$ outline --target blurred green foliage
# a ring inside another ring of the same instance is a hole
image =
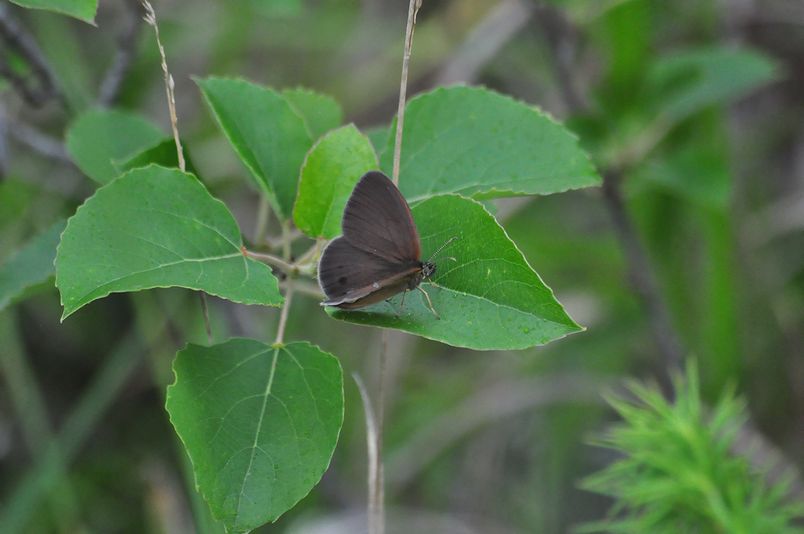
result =
[[[710,410],[702,403],[697,367],[689,363],[685,375],[675,375],[673,402],[667,401],[659,389],[634,383],[628,387],[636,402],[617,397],[607,399],[624,422],[615,425],[600,442],[601,446],[613,449],[625,456],[583,482],[585,488],[614,497],[611,519],[583,527],[580,532],[655,533],[689,532],[714,533],[722,532],[739,533],[769,532],[782,533],[803,532],[791,523],[804,515],[804,502],[790,502],[791,472],[784,473],[780,479],[771,483],[765,480],[765,473],[754,470],[743,456],[747,447],[745,429],[747,418],[745,403],[727,389]],[[773,465],[763,465],[763,469],[770,470]]]
[[[769,495],[758,474],[701,422],[746,417],[799,472],[803,463],[804,225],[801,220],[804,31],[797,3],[791,0],[756,3],[637,0],[574,0],[552,1],[423,0],[411,67],[411,95],[434,87],[447,66],[492,46],[483,63],[463,71],[466,79],[539,106],[567,123],[602,171],[615,166],[622,174],[627,206],[685,349],[700,367],[700,406],[691,382],[675,405],[664,404],[652,390],[639,390],[656,408],[618,406],[640,423],[651,423],[657,432],[629,433],[618,445],[659,449],[658,437],[681,444],[667,421],[687,420],[711,461],[701,473],[718,489],[728,477],[747,495]],[[618,460],[586,441],[621,416],[602,405],[599,394],[625,377],[656,377],[664,373],[645,308],[630,284],[629,267],[601,196],[593,189],[518,201],[492,201],[506,232],[586,331],[542,348],[513,352],[478,353],[404,335],[391,335],[386,414],[387,495],[391,524],[404,528],[417,518],[449,519],[470,532],[561,532],[605,517],[614,500],[580,488],[578,482]],[[62,324],[57,293],[51,288],[2,309],[0,413],[0,520],[32,532],[112,531],[143,532],[215,531],[206,504],[195,490],[187,460],[163,411],[172,355],[186,342],[206,342],[197,298],[177,288],[132,297],[116,295],[91,304]],[[203,182],[227,204],[250,241],[259,211],[256,189],[211,118],[189,76],[239,76],[280,89],[303,86],[331,96],[343,106],[343,122],[354,122],[382,148],[396,107],[405,5],[389,1],[232,0],[202,3],[163,2],[156,6],[177,94],[180,130]],[[4,151],[0,151],[0,261],[2,265],[91,195],[96,186],[59,153],[67,129],[95,99],[131,17],[123,2],[101,2],[95,28],[56,14],[7,8],[35,39],[51,67],[65,99],[34,110],[5,82],[1,87]],[[365,428],[355,387],[346,380],[346,419],[331,468],[315,491],[266,532],[311,532],[316,520],[335,526],[350,510],[363,510],[365,491]],[[314,299],[298,294],[288,325],[288,339],[307,339],[340,356],[346,375],[356,371],[375,384],[380,337],[375,330],[332,321]],[[159,57],[151,35],[142,30],[117,105],[169,129]],[[276,331],[277,311],[210,300],[210,314],[216,341],[236,334],[268,339]],[[764,509],[763,520],[783,517],[770,500],[730,517],[739,519]],[[30,66],[16,52],[7,59],[15,72],[31,75]],[[49,135],[55,147],[30,136],[24,127]],[[728,397],[726,385],[733,384],[746,407]],[[40,435],[49,446],[32,446],[24,435]],[[647,493],[627,495],[629,504],[643,504]]]

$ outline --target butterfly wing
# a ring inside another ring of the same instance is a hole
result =
[[[420,271],[422,267],[418,261],[408,261],[404,263],[393,263],[379,256],[356,247],[344,238],[340,237],[331,242],[324,251],[321,257],[318,270],[319,283],[327,298],[323,305],[336,306],[355,302],[368,296],[397,286]],[[385,299],[404,288],[404,283],[400,289],[394,289]]]
[[[380,257],[392,263],[403,263],[420,260],[420,241],[409,206],[393,182],[381,172],[372,171],[365,174],[357,184],[345,207],[342,223],[343,236],[353,247]]]

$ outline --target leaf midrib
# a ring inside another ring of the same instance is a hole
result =
[[[525,310],[509,304],[501,303],[492,300],[487,297],[469,293],[452,288],[448,286],[441,285],[433,282],[427,282],[428,284],[439,288],[439,289],[468,297],[474,298],[485,301],[496,307],[512,310],[537,319],[543,321],[553,324],[571,328],[576,331],[580,328],[576,325],[557,321],[537,314],[531,310]]]
[[[185,258],[176,261],[158,265],[151,268],[129,273],[108,281],[101,285],[94,288],[74,301],[81,303],[88,297],[99,290],[102,291],[110,285],[127,279],[133,277],[184,263],[197,263],[212,262],[242,256],[242,252],[235,252],[230,254],[212,257],[196,258]]]
[[[251,453],[248,465],[241,484],[241,488],[238,497],[235,515],[236,519],[240,517],[240,509],[247,482],[251,472],[258,447],[258,443],[270,394],[275,374],[280,348],[278,347],[274,349],[274,353],[265,390],[263,394],[263,403],[255,431],[254,440],[251,449]]]

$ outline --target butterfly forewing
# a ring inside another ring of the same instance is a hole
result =
[[[420,246],[419,237],[409,208],[404,198],[390,179],[380,172],[373,171],[364,175],[356,186],[345,208],[342,224],[343,236],[354,247],[380,257],[392,263],[405,264],[410,261],[420,261]]]
[[[414,275],[420,271],[422,265],[417,261],[411,260],[404,263],[393,263],[379,256],[358,248],[342,237],[332,241],[327,247],[321,257],[318,274],[321,287],[327,297],[326,305],[336,305],[353,302]]]

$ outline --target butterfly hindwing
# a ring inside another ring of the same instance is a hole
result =
[[[327,298],[325,305],[336,305],[346,302],[353,302],[409,277],[420,271],[421,267],[419,261],[409,261],[402,263],[394,263],[376,255],[356,247],[344,238],[340,237],[332,241],[323,252],[318,269],[319,283]]]

